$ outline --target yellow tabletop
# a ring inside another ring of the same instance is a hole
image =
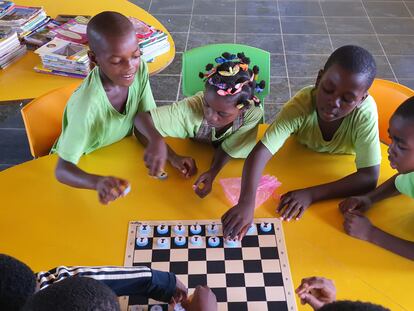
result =
[[[154,74],[166,68],[172,61],[175,55],[175,46],[172,38],[168,31],[159,21],[146,11],[131,3],[125,0],[103,0],[95,1],[73,0],[55,1],[57,0],[19,0],[18,5],[37,6],[43,6],[47,14],[53,18],[60,14],[68,14],[95,15],[100,12],[108,10],[117,11],[127,16],[133,16],[167,33],[168,35],[171,48],[168,52],[156,58],[154,62],[149,63],[149,70],[150,74]],[[51,90],[77,81],[82,82],[80,79],[37,73],[32,68],[41,63],[40,57],[30,50],[25,56],[8,67],[4,70],[0,70],[0,101],[30,98],[35,98]]]
[[[79,166],[89,172],[123,177],[130,181],[133,189],[127,196],[107,206],[99,205],[95,191],[73,189],[57,182],[54,177],[54,169],[57,159],[54,155],[44,157],[15,166],[0,173],[0,251],[16,257],[27,263],[35,270],[49,269],[58,265],[123,265],[126,243],[128,222],[132,220],[174,220],[219,218],[230,207],[218,182],[219,178],[241,176],[243,161],[235,159],[225,167],[216,180],[213,191],[206,199],[200,199],[193,193],[191,186],[195,178],[188,180],[181,178],[171,167],[167,167],[169,179],[161,181],[148,177],[143,161],[143,147],[131,136],[119,142],[83,157]],[[283,224],[294,285],[298,285],[303,277],[314,276],[323,276],[334,279],[338,290],[338,298],[369,301],[385,305],[393,310],[414,310],[414,301],[409,293],[414,279],[414,263],[368,243],[347,236],[342,229],[342,218],[337,207],[338,199],[312,205],[302,220]],[[282,183],[278,193],[337,179],[354,170],[354,156],[336,156],[312,152],[291,138],[269,163],[264,173],[275,175]],[[406,197],[400,196],[379,203],[367,214],[373,223],[387,231],[404,238],[414,241],[414,202]],[[198,163],[199,173],[208,168],[213,152],[210,147],[190,141],[170,140],[172,147],[182,154],[192,155]],[[256,210],[256,217],[274,217],[275,201],[269,201]],[[386,146],[382,145],[383,163],[381,169],[381,182],[393,175],[386,159]],[[299,306],[300,310],[309,310],[308,307]]]

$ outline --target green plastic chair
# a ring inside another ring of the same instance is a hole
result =
[[[261,101],[263,107],[265,97],[269,94],[270,84],[270,53],[266,51],[250,46],[238,44],[211,44],[192,49],[183,53],[182,66],[182,89],[183,93],[186,97],[191,96],[204,89],[204,81],[198,77],[199,72],[205,72],[205,66],[209,63],[216,65],[215,60],[218,56],[225,52],[236,54],[240,52],[244,52],[246,56],[250,58],[251,64],[259,66],[260,71],[259,72],[258,81],[264,80],[266,84],[264,91],[256,95]]]

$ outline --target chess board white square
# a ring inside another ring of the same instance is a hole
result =
[[[188,275],[176,275],[177,278],[187,287],[188,287]]]
[[[283,286],[269,286],[265,288],[266,296],[266,300],[269,301],[284,301],[286,300],[285,293]]]
[[[207,274],[207,283],[209,287],[214,288],[225,288],[226,286],[226,275],[224,274]]]
[[[191,239],[189,236],[188,241],[188,248],[193,249],[197,249],[206,248],[206,242],[205,237],[201,237],[202,243],[200,245],[196,245],[191,243]]]
[[[217,260],[224,260],[225,256],[224,255],[224,249],[220,247],[218,248],[207,248],[206,251],[206,258],[208,261]]]
[[[173,262],[187,262],[188,260],[188,249],[172,249],[170,253],[170,261]]]
[[[242,302],[247,300],[247,296],[246,289],[245,287],[230,287],[226,288],[227,297],[227,301],[230,302]]]
[[[171,247],[171,239],[168,237],[156,237],[158,238],[153,238],[153,249],[167,249]],[[165,247],[162,247],[158,245],[158,241],[164,239],[165,239],[166,243],[167,243]]]
[[[261,311],[267,311],[268,309],[267,302],[261,301],[255,301],[253,302],[247,302],[247,304],[248,310]]]
[[[134,261],[137,262],[143,262],[147,263],[152,261],[152,250],[150,250],[144,249],[146,250],[140,249],[142,250],[135,250],[134,253]]]
[[[168,263],[170,262],[152,262],[151,264],[151,268],[154,269],[164,271],[169,271],[170,264]]]
[[[259,248],[249,247],[247,248],[242,248],[242,253],[243,259],[248,260],[256,260],[261,258],[260,250]]]
[[[225,269],[226,273],[244,273],[244,268],[243,261],[241,260],[226,260],[225,263]]]
[[[225,302],[219,302],[217,303],[218,307],[218,311],[228,311],[228,304]]]
[[[277,259],[266,259],[261,261],[262,263],[262,268],[263,272],[281,272],[280,261]]]
[[[264,285],[264,278],[262,273],[247,273],[244,275],[245,281],[246,288],[247,287],[263,287]]]
[[[258,236],[259,242],[259,246],[264,247],[273,247],[277,245],[276,242],[275,236],[273,235],[260,235]]]
[[[207,272],[207,270],[206,261],[189,261],[188,264],[188,273],[189,275],[194,274],[206,274]]]

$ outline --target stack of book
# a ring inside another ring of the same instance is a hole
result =
[[[130,17],[130,20],[133,24],[135,29],[136,35],[139,41],[139,45],[142,55],[143,59],[148,62],[152,62],[156,57],[165,53],[170,50],[170,46],[167,34],[160,30],[156,29],[152,26],[148,25],[140,20]]]
[[[10,1],[0,1],[0,17],[4,15],[9,8],[13,5],[14,5],[14,3]]]
[[[33,7],[13,5],[12,4],[0,18],[0,26],[10,27],[17,33],[20,38],[22,38],[26,36],[36,29],[44,24],[48,21],[48,17],[42,7]]]
[[[35,51],[35,53],[39,55],[42,61],[42,65],[35,66],[34,69],[37,72],[57,75],[80,78],[86,77],[89,72],[89,59],[87,55],[88,47],[85,45],[69,41],[55,37],[55,38]]]
[[[11,28],[2,27],[0,30],[0,69],[3,69],[18,59],[25,54],[27,50],[25,45],[21,45],[16,32]]]

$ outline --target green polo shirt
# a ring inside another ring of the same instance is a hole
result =
[[[398,191],[412,198],[414,198],[414,172],[410,172],[410,173],[398,175],[395,180],[395,185]]]

